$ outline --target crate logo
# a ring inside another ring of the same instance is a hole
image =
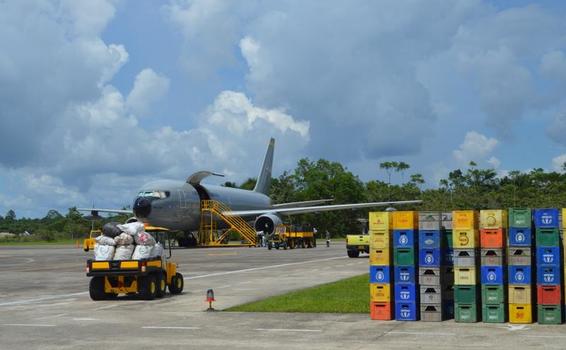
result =
[[[410,279],[410,273],[407,271],[401,271],[400,274],[400,281],[409,281]]]
[[[553,219],[552,215],[544,213],[541,217],[541,222],[546,225],[552,224],[553,223]]]
[[[525,235],[522,231],[518,231],[515,236],[515,241],[518,242],[525,242]]]
[[[408,318],[412,315],[411,314],[409,309],[402,309],[400,313],[401,317],[404,318]]]
[[[459,237],[459,241],[462,246],[464,246],[468,245],[469,241],[469,239],[466,233],[465,232],[461,232]]]
[[[487,226],[496,226],[497,222],[497,218],[496,220],[495,216],[491,215],[486,218]]]
[[[544,273],[543,276],[544,282],[549,283],[554,282],[554,273],[550,272],[548,273]]]
[[[489,271],[487,275],[487,280],[490,281],[496,281],[497,277],[497,274],[493,271]]]
[[[407,235],[405,234],[401,234],[399,238],[399,244],[402,245],[408,245],[409,241],[409,239]]]
[[[400,293],[400,297],[402,300],[406,300],[410,299],[410,291],[401,291]]]
[[[426,264],[430,264],[429,265],[434,263],[434,257],[432,253],[428,253],[425,255],[425,259],[424,259]]]
[[[543,261],[546,263],[552,263],[554,260],[554,254],[550,253],[547,253],[543,254]]]
[[[430,238],[429,239],[425,239],[424,243],[426,244],[424,245],[429,245],[429,246],[433,245],[435,241],[433,240],[435,239]]]
[[[518,281],[523,281],[525,280],[525,276],[523,271],[517,271],[515,274],[515,280]]]
[[[385,280],[385,275],[383,271],[377,271],[376,274],[376,280],[381,281]]]

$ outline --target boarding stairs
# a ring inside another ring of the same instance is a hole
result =
[[[256,246],[257,242],[257,235],[255,229],[239,216],[228,216],[223,214],[232,211],[227,205],[221,202],[213,200],[201,200],[201,220],[199,234],[199,246],[208,247],[233,246],[236,244],[229,244],[229,237],[231,232],[236,232],[242,237],[242,243],[236,245]],[[225,223],[228,228],[221,231],[218,228],[219,221]]]

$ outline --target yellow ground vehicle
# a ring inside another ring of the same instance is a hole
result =
[[[281,248],[285,249],[290,248],[290,249],[299,248],[311,248],[316,247],[316,242],[314,230],[306,225],[280,225],[277,226],[273,235],[268,240],[267,245],[268,249],[276,248],[277,249]]]
[[[346,235],[346,244],[348,257],[353,258],[358,257],[361,252],[369,253],[369,247],[370,243],[369,240],[369,236],[366,231],[366,233],[359,235]]]
[[[136,294],[141,298],[147,300],[163,297],[168,287],[170,294],[180,294],[184,286],[183,276],[177,272],[177,264],[171,261],[171,247],[170,240],[167,236],[169,256],[165,257],[166,253],[161,257],[137,260],[129,260],[95,261],[89,258],[86,269],[87,276],[92,278],[89,285],[89,293],[92,300],[101,300],[114,298],[121,294],[131,295]],[[163,228],[146,226],[146,232],[152,234],[157,241],[163,243],[165,235],[168,230]]]
[[[90,250],[94,249],[95,241],[95,237],[96,237],[102,234],[102,231],[98,229],[92,229],[89,234],[89,238],[86,238],[83,242],[83,249],[86,253]]]

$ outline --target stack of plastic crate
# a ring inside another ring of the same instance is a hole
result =
[[[443,238],[443,242],[442,244],[445,248],[442,258],[442,262],[441,273],[443,277],[444,284],[443,288],[444,292],[443,299],[443,305],[445,312],[446,319],[454,319],[454,254],[453,237],[452,216],[452,212],[443,212],[441,215],[441,233]]]
[[[456,322],[476,322],[481,319],[481,311],[478,306],[480,291],[478,284],[479,280],[478,261],[479,263],[479,245],[478,216],[476,211],[470,210],[460,210],[452,212],[453,239],[454,253],[454,309]]]
[[[370,318],[376,320],[393,320],[393,303],[392,294],[393,290],[391,282],[392,271],[391,260],[391,230],[392,222],[390,212],[369,212],[370,243]]]
[[[508,237],[508,274],[509,284],[508,288],[509,318],[510,323],[528,324],[533,322],[533,302],[534,294],[532,288],[533,280],[532,276],[534,271],[532,267],[533,261],[533,243],[532,216],[530,208],[510,208],[508,215],[509,222]]]
[[[507,271],[504,266],[505,262],[505,252],[504,248],[506,244],[507,210],[480,210],[480,217],[481,274],[482,314],[483,322],[494,323],[502,323],[506,322],[507,310],[506,296],[507,292]]]
[[[453,302],[453,292],[447,284],[452,284],[443,262],[445,253],[444,237],[442,227],[442,213],[438,212],[419,212],[419,229],[418,233],[419,239],[418,245],[419,251],[419,276],[420,298],[420,319],[424,321],[441,321],[449,317],[448,313],[451,308],[446,306],[446,300]]]
[[[419,308],[418,277],[416,268],[417,264],[418,230],[418,213],[414,211],[398,211],[392,212],[393,230],[393,251],[394,273],[394,296],[395,320],[414,321],[418,320],[419,312]]]
[[[534,214],[534,219],[536,243],[537,289],[537,315],[538,323],[543,324],[558,324],[562,323],[562,310],[561,275],[563,267],[562,263],[560,243],[559,213],[558,209],[549,208],[551,209],[535,209]]]

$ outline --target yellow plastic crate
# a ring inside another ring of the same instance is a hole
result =
[[[369,231],[378,230],[390,230],[392,227],[391,212],[369,212]]]
[[[472,210],[458,210],[452,212],[452,223],[453,229],[478,229],[478,216],[476,211]]]
[[[373,302],[391,302],[391,285],[387,283],[370,283],[370,301]]]
[[[378,248],[376,249],[370,249],[370,265],[388,266],[391,265],[391,250],[388,248]]]
[[[480,210],[480,228],[485,229],[491,229],[508,228],[508,219],[507,210]]]
[[[533,322],[532,305],[530,304],[509,304],[509,322],[517,324],[528,324]]]
[[[390,236],[391,234],[389,230],[373,230],[375,231],[370,231],[370,247],[371,249],[376,248],[390,248],[391,241]]]
[[[414,211],[396,211],[392,213],[392,219],[393,223],[392,227],[394,230],[407,229],[412,230],[418,228],[418,212]]]
[[[475,267],[454,267],[454,285],[475,285],[477,282],[477,271]]]
[[[508,285],[508,302],[511,304],[532,304],[532,287],[529,285]]]
[[[454,228],[452,233],[453,243],[453,248],[476,248],[480,246],[480,234],[479,230],[475,229],[458,229]]]

